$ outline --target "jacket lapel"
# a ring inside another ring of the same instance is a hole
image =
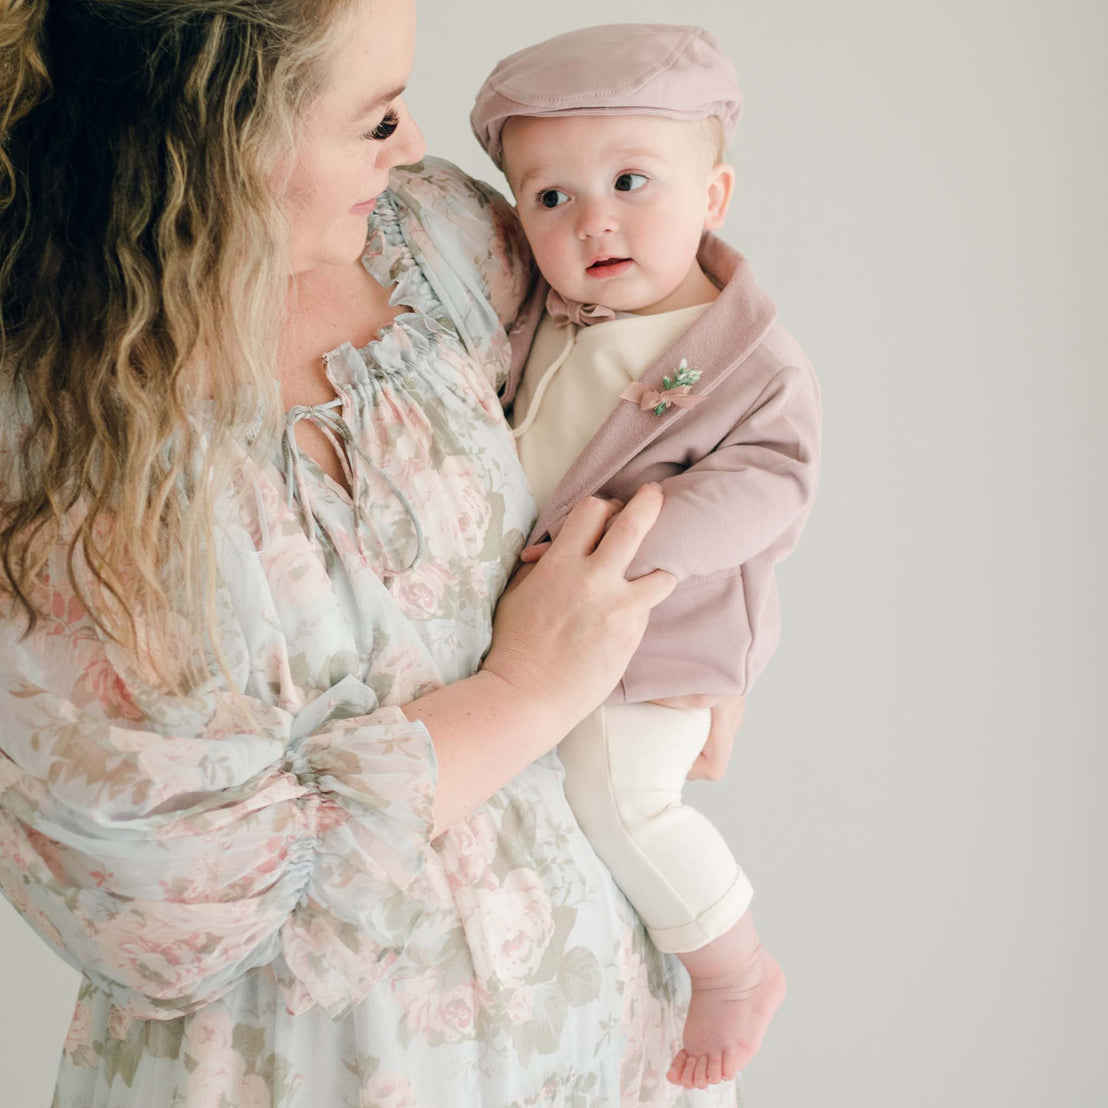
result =
[[[722,286],[720,295],[685,333],[640,375],[639,381],[660,389],[663,375],[672,374],[681,360],[686,359],[690,368],[702,372],[693,394],[707,396],[761,341],[776,318],[776,308],[754,279],[750,264],[740,253],[709,232],[704,235],[697,257],[706,273]],[[576,501],[596,491],[659,434],[670,429],[676,420],[686,419],[696,409],[671,407],[660,417],[651,410],[642,411],[637,404],[621,400],[570,466],[551,495],[528,541],[539,541]],[[537,325],[545,295],[541,286],[525,306],[516,335]],[[515,372],[509,379],[509,392],[514,393],[522,363],[512,365]]]

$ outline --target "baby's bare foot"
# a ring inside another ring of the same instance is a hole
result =
[[[689,1088],[702,1088],[732,1078],[749,1063],[759,1049],[768,1025],[782,1002],[786,989],[785,977],[778,963],[760,946],[753,957],[730,972],[692,979],[692,994],[683,1034],[683,1048],[676,1055],[666,1076],[671,1083]]]

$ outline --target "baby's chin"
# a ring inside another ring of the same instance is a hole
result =
[[[634,313],[648,310],[667,295],[659,296],[656,292],[648,293],[628,287],[620,287],[622,283],[619,275],[587,279],[587,283],[577,283],[571,288],[564,284],[560,286],[548,281],[552,288],[567,301],[599,306],[613,311]]]

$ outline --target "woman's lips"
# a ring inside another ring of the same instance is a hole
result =
[[[626,272],[633,263],[633,259],[625,258],[603,258],[593,263],[585,270],[588,276],[598,278],[614,277]]]
[[[367,216],[374,211],[377,202],[375,197],[374,199],[355,205],[349,210],[351,214]]]

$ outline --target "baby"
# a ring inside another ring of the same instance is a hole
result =
[[[819,387],[802,349],[776,322],[776,309],[754,282],[747,261],[711,233],[725,222],[735,171],[722,159],[742,104],[734,69],[711,36],[698,28],[631,24],[580,29],[525,49],[500,62],[479,91],[471,120],[479,140],[509,181],[541,278],[512,334],[514,362],[503,397],[540,516],[530,539],[533,560],[579,498],[591,494],[627,500],[644,481],[660,482],[666,502],[627,576],[662,568],[678,577],[678,588],[652,615],[645,638],[617,691],[559,745],[569,800],[586,834],[638,911],[658,949],[676,954],[688,968],[693,988],[682,1043],[667,1076],[690,1088],[731,1079],[752,1057],[785,992],[784,975],[759,942],[748,910],[753,890],[716,828],[680,799],[684,779],[707,743],[711,712],[686,706],[694,696],[744,695],[776,647],[779,623],[773,566],[794,548],[816,490],[820,420]]]

